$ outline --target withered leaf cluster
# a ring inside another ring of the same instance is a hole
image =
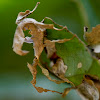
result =
[[[88,46],[91,50],[92,51],[94,56],[96,56],[99,60],[100,58],[100,25],[95,26],[97,27],[93,27],[91,32],[89,32],[85,31],[84,36],[85,39],[88,44]],[[86,26],[85,29],[87,29]]]
[[[95,45],[100,43],[100,25],[95,26],[97,27],[93,27],[91,32],[85,32],[85,39],[88,43],[90,45]]]
[[[49,91],[54,92],[61,94],[62,94],[62,93],[55,91],[50,90],[41,88],[42,87],[38,87],[34,86],[36,85],[36,80],[37,68],[36,70],[37,65],[41,68],[42,72],[49,80],[54,82],[58,84],[66,82],[69,83],[73,84],[68,79],[64,77],[64,73],[66,72],[67,68],[67,66],[66,66],[61,58],[58,59],[56,63],[52,65],[53,69],[53,72],[56,74],[61,74],[60,78],[64,80],[55,80],[51,79],[50,75],[49,77],[49,72],[46,68],[42,67],[41,63],[39,62],[39,58],[45,46],[47,50],[47,57],[50,58],[56,53],[55,42],[59,43],[63,43],[72,39],[73,39],[74,35],[71,39],[53,40],[48,40],[45,36],[46,29],[53,29],[59,31],[64,30],[62,29],[66,29],[66,27],[64,27],[61,29],[56,28],[55,29],[54,24],[45,24],[43,23],[44,19],[42,22],[39,22],[34,19],[30,18],[25,18],[29,15],[34,12],[37,7],[39,3],[40,2],[38,2],[34,9],[32,11],[26,10],[25,12],[21,12],[19,13],[17,18],[16,21],[17,26],[14,37],[13,46],[13,51],[19,55],[23,56],[24,55],[25,55],[30,52],[29,51],[23,50],[22,51],[22,47],[24,42],[29,43],[33,43],[33,46],[35,58],[34,57],[33,63],[32,65],[28,63],[28,65],[27,65],[29,69],[33,76],[33,78],[32,82],[31,82],[38,92],[40,93]],[[31,33],[31,37],[25,37],[24,32],[22,32],[26,30],[30,30],[29,33],[30,35]]]
[[[64,91],[64,93],[59,93],[61,92],[45,89],[41,87],[36,87],[36,81],[37,69],[37,65],[41,68],[42,72],[49,80],[54,82],[58,84],[67,82],[68,83],[72,84],[74,87],[74,84],[67,79],[64,75],[68,67],[69,66],[65,65],[63,59],[59,57],[58,56],[56,53],[57,49],[56,51],[55,43],[63,43],[71,40],[76,36],[74,35],[71,39],[53,40],[49,40],[45,37],[46,31],[46,29],[51,29],[55,30],[60,31],[64,29],[68,30],[67,29],[67,27],[62,27],[62,29],[57,29],[59,28],[54,27],[54,24],[44,24],[43,21],[48,17],[44,18],[41,22],[39,22],[34,19],[30,18],[26,18],[26,17],[34,12],[37,7],[39,3],[39,1],[32,11],[27,10],[24,12],[20,12],[16,20],[17,27],[15,32],[13,44],[13,51],[19,55],[23,56],[30,52],[26,50],[22,50],[22,47],[24,42],[29,43],[33,43],[33,46],[35,58],[34,57],[33,63],[32,65],[28,63],[27,65],[30,71],[33,76],[33,80],[31,82],[34,87],[39,93],[51,91],[51,92],[55,92],[61,94],[62,94],[63,97],[67,95],[71,89],[73,89],[77,88],[78,91],[83,95],[88,98],[92,100],[94,98],[99,98],[99,93],[100,91],[98,92],[97,88],[100,88],[100,82],[95,82],[91,79],[84,78],[84,82],[79,86],[77,87],[66,88]],[[89,45],[93,48],[95,53],[100,53],[100,25],[97,25],[96,27],[91,30],[93,31],[89,33],[87,32],[86,31],[84,37],[88,44]],[[62,80],[57,80],[53,79],[50,77],[48,69],[44,67],[42,67],[42,65],[39,60],[40,60],[40,56],[45,47],[46,48],[47,54],[47,58],[51,60],[50,67],[52,67],[52,72]],[[30,33],[31,37],[25,37],[24,31],[26,30],[29,30],[29,35]],[[82,64],[80,63],[79,62],[77,67],[80,68],[82,67]],[[49,18],[51,21],[53,20]],[[56,62],[53,61],[56,60]]]

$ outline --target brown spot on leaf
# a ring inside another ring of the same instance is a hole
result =
[[[77,68],[81,68],[82,67],[82,63],[80,61],[77,66]]]

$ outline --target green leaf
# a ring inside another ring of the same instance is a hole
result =
[[[91,67],[93,59],[90,53],[83,42],[76,36],[74,39],[64,43],[56,43],[57,55],[62,58],[64,62],[68,67],[68,68],[65,74],[65,77],[72,81],[75,85],[79,85],[82,81],[83,77],[83,75],[85,75]],[[73,34],[65,29],[61,31],[52,30],[48,29],[50,30],[47,30],[47,38],[50,40],[65,39],[65,38],[69,39],[67,38],[72,38],[74,34]],[[45,23],[53,24],[51,23],[53,22],[48,19],[47,20],[46,18]],[[81,62],[81,68],[78,68],[78,67]],[[55,26],[60,28],[62,28],[56,25]]]
[[[98,61],[96,61],[98,60],[94,58],[91,66],[88,72],[88,74],[96,76],[98,76],[99,80],[100,78],[100,62]]]
[[[65,77],[67,78],[76,85],[82,84],[81,83],[82,81],[85,74],[86,76],[86,74],[98,76],[99,79],[100,77],[100,65],[97,60],[98,59],[93,58],[85,44],[76,36],[74,39],[64,43],[56,43],[57,55],[62,58],[64,62],[68,67],[67,72],[66,70]],[[67,38],[67,39],[73,37],[71,36],[75,35],[65,29],[61,31],[52,30],[48,29],[47,32],[47,38],[50,40],[64,39]],[[49,66],[50,63],[50,60],[47,58],[45,58],[46,54],[45,54],[44,58],[44,62],[47,62]],[[46,19],[44,23],[54,24],[51,20],[47,19]],[[57,25],[55,25],[55,27],[60,28],[62,28]],[[78,67],[81,62],[81,68]]]

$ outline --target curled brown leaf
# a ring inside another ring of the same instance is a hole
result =
[[[22,55],[26,55],[28,52],[29,51],[21,50],[21,49],[23,45],[24,41],[25,40],[23,31],[21,27],[19,26],[18,26],[15,33],[13,44],[13,51],[22,56]]]
[[[16,22],[16,24],[19,24],[21,21],[22,20],[28,16],[29,15],[33,13],[36,9],[39,3],[40,5],[40,2],[39,2],[38,1],[35,7],[32,11],[28,10],[27,10],[24,12],[20,12],[17,17]]]

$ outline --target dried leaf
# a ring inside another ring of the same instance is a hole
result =
[[[36,66],[32,66],[32,65],[28,63],[27,65],[29,69],[33,76],[33,80],[31,82],[34,87],[39,93],[51,91],[51,92],[55,92],[61,94],[63,94],[57,91],[54,91],[42,88],[43,87],[38,87],[34,86],[36,85],[36,79],[37,71]]]
[[[67,66],[66,66],[61,58],[59,58],[59,60],[58,58],[56,62],[52,67],[52,71],[56,74],[60,75],[64,75],[67,69]]]
[[[51,56],[56,52],[55,43],[56,42],[51,42],[51,41],[46,39],[45,41],[44,41],[47,52],[47,57],[49,58],[53,57]]]
[[[61,81],[51,79],[51,76],[50,78],[48,70],[44,68],[39,64],[38,64],[39,66],[42,70],[42,72],[49,80],[54,82],[58,84],[64,83],[66,82],[61,80]]]
[[[97,89],[98,89],[99,93],[99,100],[100,98],[100,81],[98,77],[96,76],[89,75],[85,75],[85,78],[92,81],[93,82],[93,86],[94,84]],[[89,83],[89,82],[88,81],[88,83]]]
[[[54,52],[56,51],[55,46],[55,42],[59,43],[63,43],[72,39],[73,39],[73,37],[70,39],[55,40],[51,41],[47,40],[48,41],[43,41],[45,40],[44,37],[46,29],[53,29],[59,31],[60,31],[66,28],[67,27],[62,27],[62,29],[55,28],[54,25],[55,24],[45,24],[42,22],[38,22],[34,19],[30,18],[25,18],[29,15],[34,12],[37,7],[39,3],[40,2],[38,2],[34,9],[32,11],[26,10],[25,12],[21,12],[19,13],[17,18],[16,21],[17,26],[18,24],[15,34],[13,44],[13,48],[14,52],[15,52],[20,55],[26,55],[29,51],[22,50],[22,47],[24,42],[29,43],[33,43],[33,47],[35,55],[35,57],[33,61],[33,65],[28,64],[28,67],[33,76],[33,78],[32,82],[31,82],[38,92],[40,93],[49,91],[54,92],[61,94],[62,94],[62,93],[55,91],[50,90],[41,88],[42,87],[38,87],[34,86],[36,85],[36,77],[37,71],[36,66],[39,65],[42,70],[43,73],[49,80],[54,82],[58,84],[63,83],[66,81],[62,81],[52,80],[47,69],[43,68],[39,63],[39,58],[45,46],[48,50],[48,57],[51,57]],[[25,31],[26,30],[30,30],[29,33],[30,35],[31,33],[31,37],[25,37],[23,30]],[[61,65],[62,67],[62,62],[60,67],[59,68],[59,72],[60,70]],[[64,70],[65,69],[61,70],[63,74]],[[49,46],[50,44],[50,48]],[[52,50],[53,48],[53,52]]]
[[[53,29],[54,27],[54,25],[52,24],[46,24],[39,22],[38,23],[35,19],[29,18],[25,18],[34,11],[37,7],[38,3],[39,4],[38,2],[36,6],[32,11],[28,11],[19,13],[16,21],[17,25],[18,25],[15,33],[13,44],[13,49],[17,54],[21,55],[25,55],[29,52],[27,51],[21,50],[22,47],[24,42],[26,42],[25,37],[23,31],[24,30],[30,30],[30,34],[32,35],[31,39],[33,39],[35,52],[35,55],[37,58],[38,59],[40,55],[43,50],[44,46],[43,45],[43,40],[44,34],[43,32],[47,29]]]
[[[74,89],[72,88],[66,88],[63,93],[62,96],[63,97],[64,97],[69,93],[71,89]]]
[[[24,16],[28,14],[28,11],[27,11],[23,14],[22,12],[23,18],[21,19],[24,19],[19,22],[21,23],[18,23],[18,27],[21,31],[21,32],[16,29],[16,31],[18,31],[15,35],[14,39],[14,43],[13,46],[14,50],[17,54],[24,55],[24,51],[21,50],[23,43],[26,42],[28,43],[33,42],[34,44],[33,48],[34,48],[35,55],[36,59],[35,57],[34,62],[33,66],[36,66],[38,64],[39,58],[43,50],[45,45],[48,46],[52,44],[47,45],[43,43],[44,35],[45,30],[48,29],[62,30],[67,27],[62,27],[64,28],[60,29],[55,28],[53,24],[46,24],[39,22],[36,21],[36,20],[29,18],[25,18]],[[24,38],[24,35],[23,30],[30,30],[30,34],[33,36],[30,38]],[[53,44],[56,42],[61,43],[71,40],[72,39],[64,39],[62,40],[54,40],[50,42]],[[57,81],[53,80],[49,77],[50,76],[45,74],[49,74],[44,72],[47,70],[44,71],[43,69],[44,74],[52,81],[57,82],[55,83],[60,83]],[[18,39],[22,36],[23,40],[23,41],[20,39]],[[21,54],[18,52],[21,51]],[[37,58],[37,62],[35,61]],[[49,49],[51,48],[49,48],[48,51],[50,51]],[[19,37],[19,38],[15,38],[18,37]],[[46,41],[44,42],[46,43]],[[17,41],[19,42],[16,42]],[[22,43],[19,43],[20,42]],[[18,48],[19,47],[21,48]],[[55,50],[54,51],[55,53]]]
[[[78,86],[78,88],[77,89],[81,97],[89,100],[99,100],[99,92],[94,83],[91,79],[84,78],[84,80],[82,84]]]
[[[95,56],[100,59],[100,25],[96,25],[98,26],[92,28],[92,32],[89,33],[86,31],[85,30],[84,37],[87,42],[89,46],[88,46],[91,51],[93,54]]]
[[[98,26],[92,28],[92,32],[88,33],[89,32],[85,32],[85,39],[88,43],[90,45],[95,45],[100,43],[100,25],[96,25]]]
[[[27,15],[32,14],[28,11],[19,13],[17,20],[17,24],[18,24],[15,34],[13,44],[13,49],[16,53],[20,55],[24,55],[28,53],[28,51],[21,50],[22,47],[24,42],[30,43],[26,41],[25,38],[23,31],[24,30],[30,30],[29,34],[33,35],[32,36],[31,38],[33,41],[34,45],[33,49],[34,47],[35,55],[35,56],[38,60],[39,58],[39,57],[44,48],[43,40],[44,36],[44,33],[46,29],[52,29],[59,30],[59,31],[64,29],[66,27],[64,27],[61,29],[59,29],[55,28],[53,24],[46,24],[39,22],[38,23],[35,19],[29,18],[25,18],[25,16],[29,16]],[[31,11],[32,12],[35,10]]]
[[[19,26],[18,26],[15,33],[13,44],[13,51],[20,55],[25,55],[30,51],[26,51],[24,50],[22,51],[21,49],[25,39],[24,36],[24,34],[22,28]]]
[[[35,7],[32,11],[28,10],[27,10],[24,12],[20,12],[17,17],[16,22],[16,24],[19,24],[21,20],[22,20],[35,11],[39,3],[40,5],[40,2],[39,2],[38,1]]]

